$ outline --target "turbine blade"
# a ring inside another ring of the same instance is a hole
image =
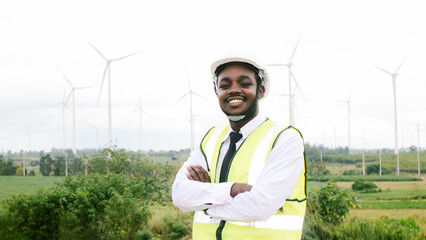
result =
[[[62,70],[61,71],[60,69],[61,73],[65,79],[71,87],[72,89],[73,87],[73,86],[70,81],[67,77]]]
[[[92,88],[96,86],[85,86],[83,87],[76,87],[73,89],[80,89],[78,90],[83,89]]]
[[[134,112],[139,110],[140,109],[135,109],[131,111],[127,114],[130,114]]]
[[[388,71],[384,69],[377,66],[374,66],[377,68],[382,71],[391,75],[393,74]]]
[[[189,90],[190,91],[192,91],[191,86],[190,80],[188,76],[188,73],[187,75],[187,79]]]
[[[127,58],[134,55],[139,54],[143,52],[146,52],[144,51],[140,51],[138,52],[137,52],[124,56],[113,59],[111,60],[113,61],[117,61],[121,60],[125,58]]]
[[[288,62],[288,66],[290,64],[295,54],[297,48],[301,39],[302,35],[301,35],[298,40],[293,51],[291,56]]]
[[[47,108],[47,109],[59,106],[63,104],[64,103],[60,103],[52,105],[48,107]]]
[[[174,103],[171,105],[173,106],[177,104],[179,102],[191,92],[188,92],[186,93]]]
[[[296,85],[296,86],[300,93],[303,99],[305,99],[305,98],[297,81],[294,76],[292,72],[290,71],[292,79],[293,79]]]
[[[397,73],[400,68],[407,59],[408,58],[410,54],[407,55],[407,56],[395,70],[394,73]]]
[[[83,40],[84,38],[88,43],[88,44],[92,46],[93,49],[94,47],[94,49],[104,60],[108,61],[108,59],[104,56],[100,50],[99,50],[91,43],[85,38],[83,36]]]
[[[273,64],[267,64],[264,66],[289,66],[287,64],[275,63]]]
[[[107,71],[109,67],[109,63],[108,62],[105,68],[101,84],[99,93],[96,106],[100,105],[99,104],[101,94],[105,78],[106,74]]]
[[[207,100],[209,101],[211,100],[195,92],[192,92],[193,94],[197,96]]]
[[[349,101],[350,101],[353,91],[353,89],[352,89],[349,95],[348,100]]]
[[[68,97],[66,99],[65,103],[68,103],[69,99],[70,98],[72,93],[74,92],[74,88],[73,88],[68,95]]]
[[[152,120],[156,120],[155,119],[141,108],[140,110],[146,115],[152,119]]]

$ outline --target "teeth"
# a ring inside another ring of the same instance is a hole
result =
[[[243,101],[240,99],[233,99],[228,102],[230,103],[238,103]]]

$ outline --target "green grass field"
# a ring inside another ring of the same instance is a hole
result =
[[[33,177],[25,176],[27,177],[19,176],[0,176],[0,202],[13,195],[21,193],[26,194],[31,194],[36,193],[39,189],[44,188],[48,188],[54,185],[55,182],[59,182],[63,181],[65,177],[55,177],[31,176]]]

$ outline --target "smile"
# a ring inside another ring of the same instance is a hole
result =
[[[243,101],[242,99],[232,99],[228,101],[228,102],[232,104],[237,103],[239,103]]]

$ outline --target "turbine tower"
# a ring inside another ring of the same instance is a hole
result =
[[[97,145],[95,145],[97,149],[99,149],[98,138],[98,130],[102,125],[102,124],[97,126],[93,124],[89,123],[88,124],[95,129],[95,144]]]
[[[294,97],[293,99],[294,94],[292,92],[292,80],[294,81],[296,85],[300,92],[300,88],[292,72],[292,68],[293,64],[292,60],[295,54],[297,48],[301,38],[300,36],[299,39],[294,48],[291,56],[287,64],[280,63],[270,64],[266,64],[266,66],[283,66],[288,67],[289,80],[288,82],[289,86],[288,91],[289,91],[288,95],[289,99],[289,124],[293,126],[294,126]]]
[[[392,79],[393,92],[394,102],[394,117],[395,145],[395,153],[397,157],[397,166],[396,173],[397,171],[397,176],[399,176],[399,153],[398,144],[397,119],[397,108],[396,89],[396,78],[398,74],[398,71],[401,67],[408,57],[408,55],[395,70],[393,73],[390,72],[384,69],[377,66],[375,67],[382,71],[390,75]]]
[[[107,72],[108,74],[108,132],[109,144],[111,148],[112,146],[112,116],[111,97],[111,80],[110,71],[111,67],[110,66],[112,62],[121,60],[140,53],[144,51],[142,51],[136,52],[131,54],[116,58],[110,59],[111,58],[106,58],[104,54],[99,50],[91,43],[86,39],[85,39],[92,47],[106,62],[106,67],[105,67],[103,75],[100,89],[97,102],[97,107],[99,104],[99,102],[102,91],[102,89],[105,79]]]
[[[141,99],[140,97],[139,106],[139,107],[135,109],[128,113],[130,114],[136,111],[139,111],[139,132],[140,144],[140,149],[142,154],[142,113],[143,113],[152,118],[149,114],[147,114],[142,108]]]
[[[350,112],[351,114],[350,106],[351,96],[353,91],[353,89],[346,100],[339,100],[336,102],[345,102],[347,104],[347,108],[348,124],[348,149],[350,155],[351,153],[351,139],[350,134],[351,136],[350,123]]]

